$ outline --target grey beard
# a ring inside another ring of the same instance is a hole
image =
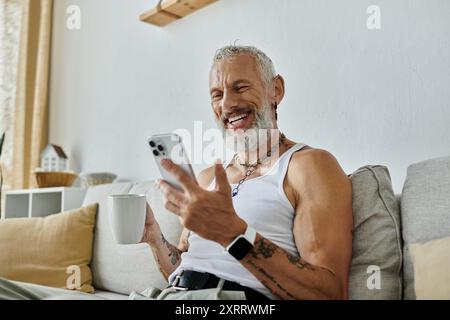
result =
[[[273,127],[270,105],[266,105],[260,110],[255,110],[255,118],[254,125],[250,128],[246,130],[238,130],[236,131],[225,129],[221,120],[217,120],[217,125],[222,129],[226,147],[231,150],[237,153],[247,152],[255,150],[260,146],[264,146],[265,147],[270,136],[270,131]]]

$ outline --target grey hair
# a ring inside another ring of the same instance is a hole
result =
[[[257,48],[253,46],[228,45],[217,50],[214,56],[213,60],[213,64],[221,60],[226,59],[230,59],[241,54],[248,54],[254,57],[260,70],[262,76],[266,84],[270,84],[271,82],[277,75],[274,65],[272,61],[264,52]]]

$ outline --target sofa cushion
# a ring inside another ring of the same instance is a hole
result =
[[[450,237],[434,240],[424,243],[411,244],[409,248],[412,260],[414,272],[414,280],[415,294],[417,299],[425,299],[450,300]]]
[[[96,291],[94,294],[94,296],[101,299],[110,300],[128,300],[130,296],[107,291],[96,290]]]
[[[401,205],[402,223],[402,232],[404,243],[404,264],[403,268],[404,278],[404,299],[415,299],[414,278],[414,272],[409,250],[409,244],[419,243],[450,236],[450,157],[445,157],[429,160],[411,165],[407,171],[407,177],[403,188]]]
[[[25,282],[64,289],[76,290],[90,293],[94,291],[92,284],[92,274],[89,266],[92,256],[92,246],[94,235],[94,229],[98,204],[93,204],[89,206],[42,218],[32,218],[8,219],[0,221],[0,277],[15,281]]]
[[[392,188],[389,172],[385,166],[366,166],[355,171],[351,176],[353,191],[353,213],[354,217],[353,254],[350,271],[349,294],[350,299],[401,299],[402,295],[401,269],[402,261],[402,256],[398,202]]]
[[[161,274],[153,256],[151,249],[147,244],[125,245],[119,245],[114,242],[109,223],[107,201],[108,195],[125,193],[138,194],[145,194],[159,224],[167,240],[174,244],[178,243],[181,232],[181,225],[177,217],[165,210],[160,193],[154,186],[153,181],[135,184],[115,184],[93,187],[87,191],[85,203],[97,202],[100,204],[94,244],[94,255],[92,267],[94,278],[94,287],[99,289],[127,295],[134,291],[140,292],[150,287],[163,288],[167,286],[167,282]]]
[[[132,185],[131,183],[120,183],[116,184],[100,185],[88,189],[83,204],[83,206],[93,203],[97,203],[99,204],[94,237],[93,254],[91,266],[93,277],[93,284],[96,289],[108,290],[111,281],[114,283],[120,279],[115,280],[108,274],[114,270],[114,254],[112,251],[115,247],[109,225],[108,208],[108,196],[114,194],[119,194],[128,193]]]

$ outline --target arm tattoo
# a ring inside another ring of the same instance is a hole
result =
[[[168,279],[173,268],[177,266],[181,259],[181,255],[182,251],[168,242],[164,237],[161,231],[161,242],[162,246],[158,245],[159,246],[151,246],[152,251],[155,259],[158,265],[159,270],[166,279]],[[168,249],[168,254],[167,252],[165,249]],[[168,257],[169,259],[165,258]]]
[[[294,296],[286,289],[277,282],[272,275],[268,274],[263,268],[259,267],[251,261],[246,261],[256,270],[260,272],[262,274],[269,280],[277,286],[277,288],[287,295],[291,299],[295,299],[295,296]],[[266,281],[262,281],[263,285],[274,295],[277,296],[278,294],[273,290],[269,287]]]
[[[179,262],[181,251],[167,241],[161,233],[162,239],[162,241],[166,246],[169,250],[169,255],[168,255],[171,259],[170,261],[173,266],[174,266]]]
[[[287,253],[288,260],[293,264],[297,266],[300,269],[315,270],[313,266],[307,262],[303,260],[300,256],[297,257]]]
[[[280,252],[280,250],[276,245],[269,241],[263,238],[261,238],[256,242],[254,247],[250,254],[252,258],[257,259],[261,258],[266,259],[273,257],[276,252]],[[253,269],[257,271],[265,277],[267,281],[262,281],[263,285],[265,285],[273,295],[280,295],[270,288],[268,284],[272,283],[284,294],[291,299],[295,299],[295,296],[291,293],[285,288],[269,273],[263,268],[259,266],[253,261],[250,259],[246,259],[246,261]],[[311,270],[311,271],[315,270],[313,266],[308,263],[299,256],[298,257],[286,252],[282,249],[280,253],[284,253],[290,263],[301,269]]]
[[[260,255],[264,258],[268,258],[272,257],[275,252],[277,248],[274,244],[265,242],[264,239],[259,239],[255,244],[254,248],[251,252],[251,254],[256,260]]]
[[[169,276],[161,266],[161,262],[158,254],[156,249],[152,247],[153,254],[155,258],[159,269],[162,274],[165,278],[168,278]]]
[[[260,256],[267,259],[272,257],[278,249],[276,245],[270,242],[263,239],[259,239],[256,243],[252,252],[251,253],[252,257],[256,259]],[[289,262],[297,266],[298,268],[303,269],[314,270],[313,266],[304,260],[299,256],[295,256],[286,252],[287,257]]]
[[[171,257],[171,264],[175,266],[178,263],[179,259],[179,253],[175,251],[172,251],[172,249],[170,254],[169,252],[169,257]]]

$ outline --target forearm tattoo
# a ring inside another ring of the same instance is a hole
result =
[[[181,256],[182,251],[168,242],[164,237],[161,232],[161,240],[163,247],[152,247],[152,250],[160,271],[166,279],[169,278],[170,274],[173,272],[172,267],[176,267],[179,262],[180,262]],[[168,255],[167,251],[163,250],[164,247],[168,249]],[[169,256],[169,260],[165,259]]]
[[[254,248],[251,252],[251,255],[256,259],[260,257],[264,258],[268,258],[272,257],[275,252],[277,248],[273,243],[265,243],[264,239],[261,239],[255,243]]]
[[[261,238],[256,241],[253,249],[250,253],[251,258],[256,259],[268,259],[274,256],[278,252],[282,254],[286,255],[288,261],[300,269],[305,270],[303,269],[314,271],[314,267],[305,261],[299,256],[295,256],[279,248],[274,244],[268,240]],[[246,259],[246,261],[251,267],[257,271],[267,279],[261,282],[270,290],[273,295],[280,295],[270,288],[269,284],[271,283],[275,285],[284,295],[291,299],[295,299],[295,296],[291,293],[278,282],[273,275],[272,275],[263,268],[257,265],[254,261],[250,259]]]
[[[169,252],[168,256],[170,257],[170,262],[173,266],[177,265],[180,259],[181,251],[177,248],[169,243],[164,237],[161,233],[163,244],[168,248]]]
[[[262,268],[258,266],[253,262],[248,260],[247,263],[251,265],[252,267],[263,275],[271,282],[276,285],[278,289],[284,293],[291,299],[295,299],[295,295],[294,297],[289,291],[279,284],[273,276],[268,273]],[[261,281],[264,286],[274,295],[280,295],[274,290],[272,290],[268,284],[268,281]]]
[[[252,257],[256,259],[263,258],[267,259],[272,257],[279,249],[276,245],[269,241],[261,238],[255,244],[254,248],[251,252]],[[299,256],[295,256],[284,251],[283,252],[287,257],[289,262],[297,266],[298,268],[302,269],[315,270],[310,264],[305,261]]]
[[[297,266],[298,268],[303,269],[314,270],[314,268],[312,265],[305,261],[299,256],[294,256],[288,253],[287,254],[288,260],[293,264]]]

